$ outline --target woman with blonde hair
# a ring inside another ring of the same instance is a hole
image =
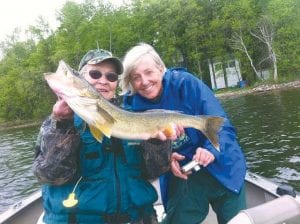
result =
[[[236,133],[220,103],[209,88],[200,80],[183,68],[167,69],[163,61],[153,47],[142,42],[129,50],[123,60],[124,71],[121,77],[120,84],[124,97],[124,108],[135,111],[142,111],[154,109],[163,109],[174,110],[193,115],[211,115],[224,117],[226,121],[219,133],[220,145],[220,152],[216,149],[200,131],[193,129],[186,129],[172,144],[171,172],[160,177],[160,184],[162,197],[167,215],[164,223],[177,224],[201,223],[207,216],[210,204],[217,215],[219,224],[225,224],[241,210],[245,208],[244,181],[246,170],[246,164],[244,156],[237,139]],[[180,167],[193,160],[203,167],[198,172],[184,173]]]

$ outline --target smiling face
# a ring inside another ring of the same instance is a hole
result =
[[[161,92],[162,88],[162,81],[163,73],[164,71],[162,67],[155,63],[151,56],[147,55],[144,55],[139,61],[133,70],[130,75],[130,82],[135,91],[139,93],[142,96],[148,99],[153,99],[159,96]]]
[[[107,75],[112,75],[112,73],[116,74],[116,70],[115,65],[108,61],[104,61],[99,64],[92,65],[88,64],[84,66],[83,71],[83,75],[86,80],[92,85],[96,88],[96,89],[104,98],[108,100],[112,99],[115,95],[116,89],[118,84],[117,80],[112,82],[107,79]],[[101,73],[101,77],[97,78],[92,78],[90,75],[91,70],[94,74],[96,70],[97,71]]]

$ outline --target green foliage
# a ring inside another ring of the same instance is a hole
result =
[[[300,1],[292,0],[281,1],[279,0],[272,0],[269,4],[266,12],[272,20],[276,31],[275,38],[275,45],[277,53],[279,60],[279,73],[283,76],[287,76],[288,74],[299,73],[300,63],[300,26]]]
[[[299,24],[300,6],[299,0],[155,0],[133,0],[129,3],[118,8],[109,3],[98,0],[87,0],[80,4],[68,1],[58,13],[57,19],[60,25],[54,32],[50,29],[47,20],[41,17],[37,19],[37,24],[29,27],[27,34],[29,38],[25,41],[20,40],[19,30],[15,30],[7,39],[0,44],[2,55],[0,63],[0,121],[32,119],[39,119],[44,117],[49,113],[56,98],[47,86],[43,78],[43,73],[56,71],[59,60],[64,60],[76,69],[81,58],[86,51],[98,47],[110,50],[117,56],[122,57],[128,49],[140,42],[146,42],[153,45],[162,57],[168,67],[175,66],[184,66],[210,84],[207,62],[217,60],[225,62],[229,57],[237,57],[241,63],[242,76],[250,84],[257,81],[246,55],[233,49],[230,44],[233,33],[240,31],[256,67],[270,69],[268,64],[263,66],[259,63],[265,56],[265,47],[249,33],[255,29],[261,17],[267,16],[272,22],[275,33],[274,48],[278,61],[279,80],[299,79],[300,73],[300,28]]]

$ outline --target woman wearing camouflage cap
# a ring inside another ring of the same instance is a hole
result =
[[[63,223],[98,224],[107,223],[116,224],[121,223],[152,224],[157,223],[157,219],[153,204],[157,199],[157,193],[150,183],[143,177],[142,172],[141,146],[138,142],[121,140],[114,138],[106,138],[100,143],[93,137],[82,119],[77,116],[63,100],[59,99],[53,107],[52,114],[42,125],[36,147],[37,155],[34,162],[34,172],[39,181],[43,183],[42,189],[43,195],[44,212],[43,223]],[[87,81],[96,88],[101,95],[112,102],[117,104],[116,92],[118,76],[123,72],[123,67],[118,58],[112,56],[110,52],[98,49],[89,51],[82,59],[79,66],[80,74],[84,76]]]

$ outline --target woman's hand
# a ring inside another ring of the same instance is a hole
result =
[[[157,138],[163,141],[170,140],[175,140],[179,137],[184,133],[184,129],[182,125],[175,125],[175,123],[172,127],[172,130],[167,130],[159,131],[156,136],[153,137],[156,138]]]
[[[188,179],[188,176],[191,172],[186,173],[182,172],[180,165],[178,161],[180,161],[184,159],[186,157],[178,153],[174,152],[173,154],[172,152],[171,161],[171,170],[173,174],[173,175],[186,180]]]
[[[197,161],[198,163],[204,167],[205,167],[211,163],[215,160],[215,156],[210,152],[207,149],[199,147],[199,149],[198,147],[194,156],[193,155],[193,160]]]
[[[64,100],[59,98],[56,102],[53,107],[52,114],[53,117],[58,120],[68,119],[72,119],[74,114],[74,112],[72,110]]]

